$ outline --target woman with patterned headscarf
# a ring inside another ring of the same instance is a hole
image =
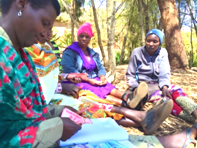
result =
[[[157,29],[152,29],[147,33],[146,38],[146,42],[145,46],[134,49],[131,55],[126,75],[127,79],[127,83],[128,83],[132,92],[139,84],[139,82],[146,82],[149,87],[148,95],[149,94],[149,102],[155,102],[163,98],[172,99],[174,102],[173,108],[171,114],[178,116],[188,121],[193,122],[197,119],[197,106],[194,101],[189,98],[179,86],[173,85],[170,84],[170,67],[167,50],[161,47],[162,41],[163,43],[164,33]]]

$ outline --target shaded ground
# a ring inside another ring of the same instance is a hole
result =
[[[187,93],[187,95],[197,103],[197,69],[194,69],[186,71],[182,70],[171,70],[171,83],[174,84],[181,86],[183,90]],[[191,127],[192,125],[177,117],[170,115],[171,116],[167,118],[160,127],[155,133],[155,135],[167,135],[181,131],[184,129],[188,128],[186,127]],[[121,90],[125,91],[128,87],[126,83],[125,72],[126,74],[127,65],[120,65],[122,66],[117,66],[116,75],[116,80],[112,83]],[[140,129],[136,128],[125,128],[128,132],[129,134],[138,135],[142,135],[144,134]],[[152,104],[150,103],[146,103],[145,110],[147,110],[152,107]]]

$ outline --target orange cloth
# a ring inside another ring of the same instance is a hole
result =
[[[87,98],[88,99],[93,100],[92,104],[91,101],[87,102],[85,102],[81,101],[84,103],[79,106],[79,110],[83,109],[87,107],[88,107],[88,111],[87,109],[86,111],[82,113],[82,116],[86,118],[103,118],[110,117],[114,119],[115,120],[120,120],[123,116],[122,114],[114,113],[110,112],[105,110],[105,105],[102,105],[103,104],[113,105],[115,104],[111,102],[97,97],[95,94],[88,90],[83,90],[79,91],[79,97],[83,96]],[[97,102],[101,104],[101,105],[99,105],[93,102]]]

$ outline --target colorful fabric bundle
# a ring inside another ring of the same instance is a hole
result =
[[[88,118],[92,119],[97,118],[103,118],[110,117],[114,119],[115,120],[120,120],[123,116],[122,114],[114,113],[110,112],[106,110],[105,109],[105,105],[103,106],[99,106],[95,104],[84,103],[79,106],[79,110],[81,110],[87,107],[89,108],[83,112],[82,115],[84,118]]]
[[[32,58],[34,62],[34,63],[36,66],[37,73],[39,77],[42,77],[46,75],[52,71],[59,66],[57,59],[57,58],[54,54],[49,44],[47,43],[43,43],[45,44],[38,43],[40,44],[34,44],[33,46],[26,48],[26,49]]]
[[[43,44],[35,44],[32,46],[26,49],[32,58],[36,67],[37,73],[38,74],[41,85],[42,86],[44,95],[47,102],[48,103],[52,98],[54,94],[58,83],[59,65],[58,61],[55,55],[51,49],[50,45],[47,43]]]
[[[87,107],[88,107],[88,110],[85,110],[82,114],[83,117],[88,118],[100,118],[111,117],[115,120],[120,120],[123,116],[122,114],[114,113],[111,112],[111,107],[112,109],[114,103],[111,102],[97,97],[95,94],[88,90],[80,90],[79,93],[79,100],[80,98],[81,97],[85,97],[86,99],[86,101],[84,101],[84,99],[82,99],[80,100],[84,103],[79,106],[79,110],[81,110]],[[88,100],[90,100],[90,101],[87,101]],[[95,102],[97,103],[94,103]]]

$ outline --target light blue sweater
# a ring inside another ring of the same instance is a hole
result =
[[[130,87],[130,89],[132,89],[138,86],[140,81],[151,82],[156,82],[158,83],[160,88],[162,88],[164,85],[169,86],[170,84],[170,67],[167,50],[165,48],[161,48],[159,47],[152,56],[150,56],[145,48],[145,46],[143,47],[139,47],[134,49],[131,55],[128,67],[126,74],[127,80],[127,82]]]

